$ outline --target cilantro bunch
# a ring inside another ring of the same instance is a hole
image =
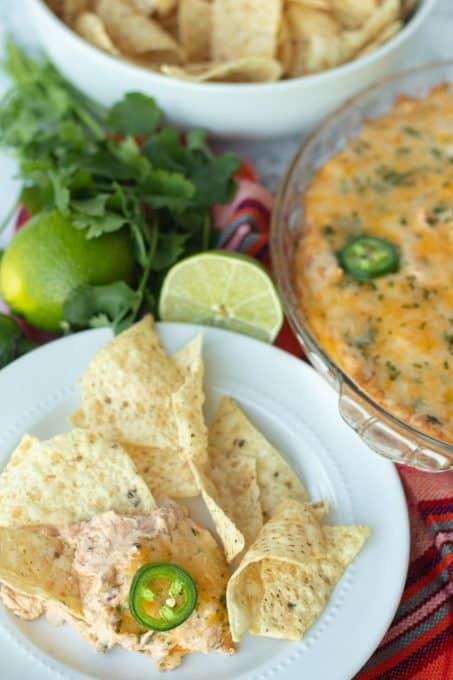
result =
[[[100,106],[72,87],[50,63],[41,59],[35,60],[12,43],[8,45],[5,69],[14,82],[0,105],[0,146],[14,151],[24,183],[21,199],[33,214],[45,209],[56,208],[70,219],[74,228],[84,231],[88,240],[121,229],[128,229],[137,266],[136,286],[132,288],[122,282],[97,287],[85,286],[72,291],[64,306],[67,329],[111,324],[117,332],[132,323],[140,312],[148,310],[155,313],[160,285],[168,269],[181,258],[213,247],[211,207],[217,203],[226,203],[232,198],[235,187],[233,177],[239,165],[238,159],[230,154],[215,157],[207,144],[205,132],[198,130],[189,131],[183,140],[175,129],[164,126],[162,113],[153,98],[133,91],[110,108]]]

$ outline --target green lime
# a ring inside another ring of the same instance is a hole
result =
[[[134,274],[134,261],[127,232],[123,230],[87,241],[84,232],[74,228],[69,220],[57,211],[38,213],[15,236],[3,255],[0,272],[0,289],[5,300],[14,311],[38,328],[49,331],[58,331],[63,317],[63,304],[69,292],[81,284],[101,285],[120,280],[131,282]]]
[[[184,259],[172,267],[166,276],[162,288],[159,303],[159,312],[162,320],[189,322],[216,326],[248,335],[272,343],[280,330],[283,320],[282,306],[273,283],[266,271],[256,260],[247,256],[219,251],[210,251]]]

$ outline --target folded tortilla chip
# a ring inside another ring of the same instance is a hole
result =
[[[91,432],[77,429],[44,442],[29,436],[24,437],[0,477],[0,525],[15,526],[30,524],[47,524],[62,525],[90,518],[97,513],[112,509],[119,513],[130,515],[149,512],[155,507],[154,499],[142,478],[138,476],[130,458],[119,444],[110,442]]]
[[[214,61],[221,62],[247,57],[266,57],[270,59],[275,56],[277,47],[277,37],[282,11],[282,0],[246,0],[213,0],[213,11],[212,56]]]
[[[171,52],[165,51],[156,51],[137,55],[123,55],[125,60],[137,66],[157,72],[161,71],[162,64],[167,64],[176,66],[180,64],[180,57]]]
[[[210,59],[211,51],[212,19],[212,3],[208,0],[180,0],[178,8],[178,15],[179,33],[182,47],[185,53],[187,61],[206,61]]]
[[[194,62],[181,67],[165,64],[161,65],[161,71],[166,75],[184,80],[196,82],[271,82],[279,79],[282,73],[282,66],[279,61],[265,57],[246,57],[218,63],[210,62]]]
[[[282,66],[282,76],[285,76],[291,73],[293,61],[293,46],[291,37],[291,33],[286,14],[283,14],[280,24],[277,41],[277,48],[276,57]]]
[[[74,27],[76,32],[85,40],[94,46],[114,56],[122,56],[112,41],[105,28],[103,21],[95,14],[91,12],[84,12],[76,18]]]
[[[216,498],[223,510],[243,535],[246,546],[250,545],[257,536],[263,524],[262,512],[260,502],[260,493],[257,481],[256,459],[234,452],[227,457],[221,451],[210,448],[209,453],[209,462],[206,473],[209,478],[213,483],[217,491]]]
[[[141,54],[156,51],[168,51],[182,56],[182,51],[179,45],[170,34],[165,31],[157,22],[141,13],[125,0],[97,0],[95,7],[96,12],[103,22],[109,35],[120,51],[129,54]]]
[[[188,464],[179,455],[176,419],[172,405],[171,396],[182,384],[191,371],[191,366],[201,359],[202,339],[200,334],[172,357],[167,356],[156,333],[151,317],[147,317],[106,345],[94,358],[82,378],[82,409],[72,416],[71,421],[74,425],[98,432],[111,441],[118,441],[132,458],[139,474],[143,477],[153,493],[178,498],[198,496],[199,491]],[[195,405],[202,397],[196,391],[188,396]]]
[[[81,13],[92,10],[93,0],[62,0],[60,13],[64,22],[72,26],[76,20],[77,16]]]
[[[402,30],[403,26],[404,25],[402,21],[394,21],[385,28],[375,39],[370,42],[363,48],[357,52],[356,57],[362,56],[373,52],[388,41]]]
[[[293,46],[293,60],[290,72],[290,76],[299,76],[304,74],[317,72],[337,66],[351,59],[369,43],[377,38],[389,25],[399,18],[400,7],[399,0],[382,0],[378,7],[374,10],[367,20],[362,23],[355,29],[345,30],[335,15],[315,9],[306,8],[300,4],[290,3],[285,16],[287,20]]]
[[[297,475],[279,453],[251,423],[235,401],[229,397],[224,397],[221,401],[215,418],[209,429],[209,444],[213,452],[217,452],[217,457],[222,456],[226,459],[233,454],[239,454],[243,457],[249,457],[256,461],[257,481],[260,494],[260,501],[264,520],[268,519],[275,507],[283,500],[287,498],[292,498],[301,502],[308,500],[308,495],[302,483]]]
[[[285,15],[288,24],[288,28],[292,49],[292,61],[289,74],[293,77],[326,69],[341,63],[342,53],[341,54],[342,36],[341,28],[333,16],[320,10],[306,7],[300,4],[290,4]]]
[[[83,611],[79,588],[78,578],[72,567],[73,551],[62,539],[41,533],[28,527],[24,528],[14,528],[0,527],[0,582],[17,592],[38,599],[44,603],[53,602],[61,606],[65,611],[79,619],[83,619]],[[35,611],[38,615],[43,611],[38,607]]]
[[[127,0],[136,10],[142,14],[147,15],[155,13],[161,16],[165,16],[173,11],[176,6],[177,6],[178,0]]]
[[[330,0],[330,5],[329,9],[344,28],[349,29],[359,29],[371,16],[378,8],[381,3],[379,0]]]
[[[300,639],[319,616],[325,607],[332,591],[346,568],[359,551],[369,534],[368,528],[361,526],[339,527],[322,527],[315,511],[309,504],[301,504],[293,500],[285,500],[278,506],[270,519],[263,527],[257,539],[245,554],[237,570],[230,579],[227,590],[227,603],[233,640],[238,642],[246,630],[257,635],[287,639]]]
[[[191,371],[184,384],[173,396],[173,407],[177,418],[180,448],[181,454],[189,465],[208,511],[212,518],[224,547],[227,560],[230,561],[243,550],[245,543],[244,536],[221,505],[220,495],[214,483],[208,476],[207,455],[207,431],[202,410],[204,397],[202,388],[203,374],[203,363],[200,355],[197,364],[193,365]],[[193,397],[198,393],[198,398]]]

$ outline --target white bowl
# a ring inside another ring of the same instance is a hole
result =
[[[218,136],[229,137],[261,138],[286,135],[306,131],[356,92],[386,75],[398,61],[407,43],[416,41],[418,31],[432,10],[436,0],[422,0],[418,11],[398,34],[372,53],[339,67],[318,74],[272,83],[243,84],[195,83],[176,80],[114,58],[91,46],[68,28],[50,11],[42,0],[28,0],[33,24],[42,46],[56,66],[74,85],[99,102],[109,106],[129,91],[140,91],[155,97],[170,122],[182,128],[201,127]]]

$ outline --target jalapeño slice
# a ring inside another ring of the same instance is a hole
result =
[[[360,280],[366,280],[397,272],[399,268],[399,250],[395,245],[384,239],[368,235],[363,235],[355,238],[348,242],[344,248],[338,254],[339,263],[344,270],[353,277]]]
[[[180,625],[188,618],[195,608],[197,601],[197,588],[190,574],[181,567],[173,563],[150,563],[141,567],[134,576],[129,592],[129,608],[131,613],[140,624],[149,629],[156,631],[167,631]]]

